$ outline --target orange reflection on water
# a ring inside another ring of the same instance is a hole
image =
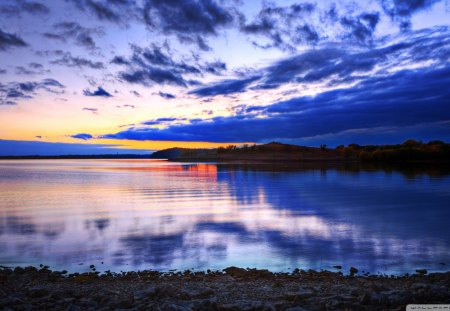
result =
[[[188,167],[189,172],[191,172],[193,176],[200,177],[205,177],[211,179],[215,181],[217,180],[217,165],[213,164],[204,164],[201,163]]]
[[[202,177],[217,181],[217,165],[215,164],[198,163],[194,164],[177,164],[169,162],[166,160],[136,160],[132,159],[130,160],[99,160],[98,163],[105,163],[106,165],[102,167],[85,166],[81,169],[89,169],[98,170],[98,169],[109,170],[142,171],[161,172],[169,173],[170,172],[189,172],[189,176],[194,177]],[[107,165],[108,163],[125,164],[124,166],[117,166]],[[132,164],[137,164],[137,166],[132,166]],[[156,164],[163,164],[161,165],[154,165]],[[142,166],[143,164],[147,166]]]

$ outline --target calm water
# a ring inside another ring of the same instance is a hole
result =
[[[301,167],[275,170],[265,166],[241,166],[206,164],[185,164],[146,160],[34,160],[30,161],[0,161],[0,266],[48,264],[52,268],[73,271],[87,271],[90,264],[95,264],[100,271],[109,270],[118,271],[150,269],[220,269],[231,266],[267,268],[274,271],[288,271],[295,268],[332,269],[333,265],[353,266],[372,273],[405,273],[421,267],[437,271],[450,270],[450,175],[442,169],[422,170],[393,170],[350,168],[323,168]]]

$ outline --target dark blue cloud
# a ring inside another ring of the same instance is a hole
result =
[[[444,121],[442,122],[423,123],[410,126],[392,126],[357,129],[348,130],[337,133],[332,133],[328,134],[305,137],[298,139],[286,140],[287,143],[292,143],[302,145],[313,145],[318,146],[324,144],[329,146],[346,145],[354,143],[362,145],[393,144],[401,143],[409,139],[413,139],[425,142],[435,140],[438,136],[440,140],[450,142],[450,137],[449,133],[450,125],[450,121]]]
[[[138,19],[139,9],[134,0],[65,0],[68,2],[72,2],[76,7],[82,11],[90,14],[99,19],[99,20],[126,25],[132,19]]]
[[[179,74],[166,69],[148,66],[146,69],[140,69],[135,71],[125,72],[120,72],[120,78],[124,81],[130,83],[148,85],[152,82],[158,84],[167,84],[186,87],[188,82]]]
[[[70,137],[72,138],[84,140],[89,140],[93,138],[94,137],[90,134],[84,133],[78,133],[80,134],[71,135]]]
[[[224,95],[241,92],[244,92],[251,83],[256,81],[260,79],[260,76],[253,77],[231,80],[225,80],[211,86],[202,87],[189,92],[191,94],[197,95],[203,97],[209,96]]]
[[[450,82],[450,66],[438,69],[428,68],[401,71],[389,76],[369,78],[355,86],[321,93],[313,97],[300,97],[266,106],[258,111],[266,118],[255,118],[253,114],[227,117],[217,117],[203,122],[173,125],[163,129],[147,128],[132,128],[118,133],[105,135],[104,138],[142,140],[199,141],[220,142],[237,142],[254,141],[259,142],[277,139],[297,139],[361,129],[406,127],[418,129],[424,124],[441,124],[450,120],[450,90],[447,86]],[[434,139],[448,138],[450,131],[446,130]],[[379,136],[379,142],[383,144],[383,137]]]
[[[97,48],[93,37],[97,35],[103,34],[103,28],[87,28],[82,26],[76,22],[62,22],[56,24],[53,26],[54,32],[49,32],[43,33],[43,36],[49,39],[57,40],[65,42],[69,39],[74,41],[77,45],[92,49]]]
[[[0,83],[0,105],[16,105],[18,100],[25,100],[32,99],[37,93],[39,91],[43,90],[47,92],[58,94],[64,93],[65,86],[58,81],[53,79],[44,79],[37,82],[36,81],[20,82],[11,82],[4,85]]]
[[[98,97],[110,97],[114,96],[112,95],[104,89],[102,87],[98,87],[97,90],[93,91],[91,91],[88,89],[83,90],[83,95],[87,96]]]
[[[45,69],[43,65],[38,63],[32,62],[30,63],[29,63],[27,67],[21,66],[17,66],[15,72],[16,74],[21,75],[30,75],[32,76],[37,75],[41,75],[50,73],[50,70]]]
[[[137,97],[141,97],[141,94],[138,92],[134,90],[133,90],[129,92]]]
[[[177,121],[186,121],[187,119],[188,118],[183,118],[168,117],[164,118],[159,118],[154,120],[150,120],[142,122],[141,125],[166,125],[169,123],[171,123]]]
[[[204,67],[204,70],[209,73],[218,75],[222,72],[227,70],[227,64],[221,61],[215,61],[217,62],[206,63]]]
[[[96,108],[85,107],[81,109],[84,111],[89,111],[95,114],[98,112],[98,109]]]
[[[144,49],[137,46],[133,46],[133,56],[132,60],[138,63],[143,63],[146,61],[152,65],[161,66],[176,66],[176,62],[168,55],[162,51],[161,47],[153,45],[149,48]]]
[[[154,83],[159,84],[168,84],[186,87],[189,82],[184,78],[183,74],[201,74],[200,70],[194,66],[188,64],[183,61],[175,61],[168,53],[164,52],[162,48],[154,44],[147,48],[143,48],[136,46],[132,46],[133,53],[130,59],[119,56],[114,57],[112,63],[119,65],[123,65],[127,66],[126,70],[119,73],[119,77],[124,81],[130,83],[146,85],[146,86]]]
[[[262,44],[257,41],[252,42],[254,45],[262,48],[277,48],[283,50],[295,50],[299,44],[315,44],[320,40],[321,36],[318,31],[316,26],[306,21],[308,16],[315,11],[318,10],[315,4],[307,2],[303,3],[298,3],[284,7],[271,4],[265,3],[263,7],[253,21],[249,22],[243,17],[241,19],[240,31],[249,35],[255,35],[267,38],[270,43]]]
[[[287,83],[299,84],[297,83],[326,82],[333,85],[345,83],[362,81],[371,76],[383,76],[387,74],[385,68],[394,67],[399,63],[413,64],[419,62],[426,61],[445,62],[450,52],[450,27],[436,27],[417,31],[401,42],[392,43],[382,47],[352,51],[347,49],[334,47],[324,47],[307,51],[278,61],[256,72],[252,72],[247,76],[222,81],[218,83],[193,90],[189,93],[203,97],[207,96],[226,95],[245,91],[249,89],[273,89]],[[376,17],[366,17],[368,24],[375,23]],[[377,67],[381,68],[374,72]]]
[[[321,43],[341,41],[353,45],[368,45],[372,44],[375,31],[381,16],[381,12],[362,12],[356,5],[338,4],[332,3],[328,6],[321,6],[310,2],[298,3],[288,6],[279,6],[275,3],[263,3],[263,7],[252,21],[247,21],[243,15],[240,19],[240,31],[248,35],[266,39],[266,41],[260,39],[253,41],[254,45],[261,48],[274,48],[291,51],[297,51],[298,47],[308,45],[313,46]],[[402,29],[408,29],[411,25],[411,17],[417,12],[429,8],[434,4],[443,0],[378,0],[383,11],[393,20],[399,23]]]
[[[153,28],[162,29],[167,32],[177,32],[189,34],[194,33],[211,34],[215,35],[220,27],[228,25],[233,22],[233,17],[228,10],[214,0],[174,0],[170,1],[160,0],[145,0],[145,20],[148,26]]]
[[[51,64],[55,64],[70,67],[84,68],[97,69],[104,69],[105,67],[103,63],[104,62],[90,60],[83,57],[78,56],[74,56],[69,52],[65,52],[61,53],[62,57],[59,58],[50,62]],[[60,55],[60,53],[57,54]]]
[[[156,121],[161,122],[169,122],[177,120],[179,120],[179,118],[160,118],[156,119]]]
[[[370,13],[364,13],[354,18],[346,16],[341,18],[340,21],[344,27],[350,31],[344,35],[346,41],[367,44],[371,44],[373,40],[373,35],[377,25],[380,19],[380,14],[376,12]]]
[[[0,51],[2,51],[15,47],[25,47],[29,45],[21,38],[18,35],[10,33],[4,32],[1,28],[0,30]]]
[[[84,155],[107,154],[148,154],[152,152],[149,150],[121,149],[119,145],[105,144],[82,144],[60,143],[54,143],[38,141],[26,141],[4,140],[0,140],[0,156],[27,156],[37,155],[46,156],[69,155]]]
[[[382,7],[386,14],[390,16],[392,20],[399,22],[401,29],[407,29],[411,27],[411,16],[420,11],[429,8],[436,3],[437,3],[443,0],[379,0]]]
[[[255,18],[251,22],[247,22],[245,18],[241,18],[240,31],[251,36],[257,36],[265,38],[268,41],[253,41],[254,45],[261,48],[274,48],[291,51],[297,51],[300,46],[314,46],[319,43],[342,40],[348,44],[363,45],[371,44],[375,30],[380,18],[379,12],[361,12],[342,5],[339,11],[334,3],[325,8],[312,3],[306,2],[304,3],[298,3],[288,6],[279,6],[269,3],[265,3],[263,7]]]
[[[189,34],[191,35],[183,34],[179,33],[177,36],[180,43],[185,44],[192,44],[197,45],[200,50],[205,51],[211,51],[212,49],[208,44],[206,40],[201,35],[197,34]]]
[[[231,26],[235,18],[235,10],[229,7],[225,7],[222,2],[211,0],[173,0],[169,1],[161,0],[145,0],[143,13],[145,24],[152,30],[158,31],[165,35],[176,35],[182,42],[197,43],[201,50],[208,50],[209,48],[204,38],[206,36],[213,36],[217,35],[220,29]]]
[[[161,91],[157,94],[163,98],[168,99],[172,99],[176,98],[176,96],[170,93],[166,93]]]
[[[130,65],[130,63],[125,57],[121,56],[115,56],[111,61],[111,63],[118,65]]]
[[[23,13],[34,14],[32,15],[43,14],[49,14],[50,10],[47,6],[39,2],[22,0],[15,0],[8,3],[7,2],[1,5],[0,6],[0,14],[5,15],[9,17],[15,17],[19,16]]]
[[[125,70],[119,73],[120,79],[129,83],[141,84],[147,86],[153,84],[168,84],[185,87],[194,83],[193,81],[186,78],[186,75],[202,76],[204,73],[215,74],[219,74],[226,69],[226,64],[220,61],[209,63],[199,64],[195,58],[190,60],[190,65],[184,60],[176,60],[171,54],[170,48],[166,45],[162,47],[152,44],[149,48],[144,48],[134,45],[132,47],[132,55],[129,59],[121,56],[115,56],[111,62],[117,65],[126,66]]]

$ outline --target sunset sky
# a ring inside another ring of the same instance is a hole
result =
[[[320,145],[400,143],[407,139],[450,141],[450,1],[428,0],[311,1],[197,0],[1,0],[0,5],[0,155],[73,154],[146,152],[175,146],[194,147],[213,147],[221,144],[258,143],[273,141],[314,146]]]

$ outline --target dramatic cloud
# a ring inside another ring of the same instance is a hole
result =
[[[320,40],[320,36],[315,26],[307,18],[317,9],[315,4],[309,3],[302,3],[296,4],[286,7],[279,7],[266,3],[255,19],[251,22],[247,23],[244,18],[241,21],[241,31],[246,34],[263,36],[269,39],[269,43],[264,45],[253,41],[254,45],[265,48],[275,47],[284,50],[295,50],[295,46],[299,44],[315,44]]]
[[[126,82],[147,85],[152,83],[163,84],[169,84],[187,87],[187,83],[181,74],[186,72],[197,73],[199,70],[184,63],[179,63],[173,60],[170,56],[163,52],[161,48],[153,44],[150,48],[144,49],[137,46],[132,46],[133,54],[130,60],[126,60],[122,57],[115,57],[112,62],[121,65],[128,65],[127,71],[120,72],[120,78]]]
[[[47,6],[39,2],[22,0],[3,0],[6,2],[0,6],[0,14],[7,15],[5,16],[12,17],[19,16],[23,13],[27,13],[35,15],[36,14],[49,14],[50,10]]]
[[[373,39],[373,34],[378,23],[380,19],[379,13],[364,13],[355,18],[347,17],[343,17],[340,21],[344,27],[350,31],[346,35],[348,42],[355,41],[353,42],[368,44],[372,43]]]
[[[43,36],[49,39],[59,40],[65,42],[69,39],[73,40],[78,45],[83,46],[89,49],[94,49],[96,46],[93,36],[98,35],[103,35],[105,31],[101,28],[87,28],[82,26],[76,22],[61,22],[63,23],[58,23],[53,26],[55,32],[48,32],[43,34]]]
[[[71,2],[79,9],[84,12],[91,14],[100,20],[112,22],[117,23],[128,24],[128,22],[132,17],[136,18],[137,11],[137,7],[134,0],[66,0],[67,2]]]
[[[59,82],[53,79],[45,79],[38,82],[14,82],[3,85],[4,84],[0,84],[0,105],[16,105],[18,100],[27,100],[32,98],[37,95],[38,91],[43,90],[52,93],[59,94],[63,94],[65,86]]]
[[[83,95],[87,96],[98,97],[112,97],[112,95],[101,87],[98,87],[97,90],[93,91],[91,91],[88,89],[83,90]]]
[[[189,94],[194,94],[200,96],[209,96],[224,95],[241,92],[244,92],[249,85],[253,82],[257,81],[262,77],[256,76],[254,77],[247,78],[232,80],[226,80],[218,83],[211,86],[202,87],[189,92]]]
[[[226,63],[225,63],[221,61],[215,61],[217,62],[206,63],[203,67],[204,71],[205,71],[212,74],[219,75],[224,71],[228,70],[227,69]]]
[[[28,45],[25,41],[18,36],[17,35],[5,32],[1,29],[0,30],[0,51],[2,51],[15,47],[24,47]]]
[[[94,137],[90,134],[84,133],[78,133],[80,134],[71,135],[70,137],[72,138],[84,140],[89,140],[93,138]]]
[[[161,32],[166,35],[172,34],[178,37],[182,42],[197,43],[200,49],[207,50],[209,49],[203,37],[210,35],[216,36],[220,28],[231,26],[234,20],[234,10],[230,8],[225,7],[220,3],[213,0],[174,0],[170,1],[160,0],[145,0],[144,11],[144,20],[147,26],[152,30]]]
[[[436,3],[442,0],[413,0],[415,1],[407,0],[379,0],[380,3],[384,11],[390,16],[393,21],[399,22],[402,29],[407,29],[411,27],[411,23],[410,19],[412,15],[419,11],[429,8]]]
[[[450,82],[450,66],[440,69],[430,69],[404,70],[388,76],[369,78],[354,87],[339,89],[322,93],[314,97],[300,97],[259,108],[259,115],[264,118],[255,118],[253,114],[225,117],[217,117],[210,120],[188,124],[173,125],[162,129],[152,128],[133,128],[114,134],[105,135],[103,138],[141,140],[163,140],[225,142],[265,141],[276,139],[295,139],[359,129],[367,129],[380,127],[419,126],[425,123],[432,124],[450,121],[450,90],[447,86]]]
[[[190,59],[192,64],[188,64],[185,60],[176,60],[170,54],[170,50],[168,46],[162,47],[153,44],[148,48],[143,48],[133,45],[132,48],[133,55],[128,59],[121,56],[115,56],[111,63],[118,65],[126,66],[126,70],[119,73],[120,79],[129,83],[140,84],[147,86],[153,84],[165,84],[186,87],[194,82],[184,76],[192,76],[203,75],[204,73],[217,74],[226,69],[226,64],[222,62],[218,61],[212,63],[198,64],[194,59]]]
[[[61,58],[52,61],[49,63],[70,67],[84,68],[99,69],[103,69],[105,68],[103,63],[99,61],[93,61],[82,57],[74,56],[69,52],[65,52],[67,53],[63,53]]]
[[[358,14],[347,9],[340,14],[333,3],[329,8],[319,8],[315,4],[306,2],[285,7],[274,6],[273,4],[266,4],[253,21],[248,23],[243,18],[240,29],[243,33],[267,38],[268,42],[264,44],[259,41],[252,44],[262,48],[277,48],[283,50],[296,51],[299,46],[315,45],[321,42],[337,40],[345,40],[346,44],[351,43],[358,45],[366,45],[372,42],[374,33],[380,17],[378,12],[363,12]]]
[[[436,27],[438,28],[427,29],[411,33],[409,38],[405,39],[401,42],[396,42],[377,48],[358,50],[354,52],[347,49],[331,47],[326,47],[310,50],[294,56],[278,61],[256,73],[251,71],[251,76],[227,80],[211,85],[192,90],[190,93],[203,97],[207,96],[224,95],[241,92],[251,89],[257,89],[261,90],[277,88],[284,84],[290,83],[295,84],[303,83],[305,84],[323,82],[328,82],[329,86],[345,83],[354,83],[375,75],[383,76],[390,70],[394,70],[399,64],[411,66],[416,66],[424,62],[440,63],[448,61],[450,50],[450,29],[446,27]]]
[[[125,81],[130,83],[147,85],[151,82],[158,84],[170,84],[178,86],[182,86],[186,87],[187,83],[184,79],[180,74],[174,73],[169,70],[149,66],[146,70],[140,70],[129,72],[123,72],[120,74],[120,78]]]
[[[398,132],[401,127],[406,131],[438,133],[446,123],[435,98],[445,99],[442,94],[447,88],[434,73],[447,68],[450,61],[450,26],[447,0],[410,0],[338,1],[166,0],[1,0],[0,8],[0,103],[3,116],[0,132],[7,132],[15,121],[31,120],[29,126],[41,124],[52,125],[51,114],[44,114],[35,119],[26,117],[35,101],[42,111],[65,109],[70,105],[79,105],[80,94],[88,102],[79,107],[71,123],[82,117],[99,117],[113,128],[121,124],[136,123],[130,130],[126,127],[106,132],[113,136],[135,139],[159,139],[175,141],[229,141],[277,139],[293,140],[338,137],[349,137],[356,134]],[[380,109],[390,102],[399,121],[396,126]],[[45,137],[52,141],[63,135],[79,133],[61,130],[54,136]],[[430,103],[430,115],[423,109],[426,95]],[[93,104],[101,98],[111,103],[100,107]],[[85,128],[81,133],[97,133],[99,129]],[[422,85],[414,84],[412,78],[414,72]],[[383,93],[377,104],[374,96],[378,91]],[[424,116],[422,123],[418,118],[415,109]],[[442,90],[433,88],[431,82],[441,85]],[[25,131],[18,131],[14,135],[27,135]],[[414,91],[424,87],[422,95]],[[165,110],[167,118],[158,118]],[[406,106],[404,98],[408,98],[410,109]],[[45,79],[50,74],[57,80]],[[399,94],[387,92],[395,89]]]

